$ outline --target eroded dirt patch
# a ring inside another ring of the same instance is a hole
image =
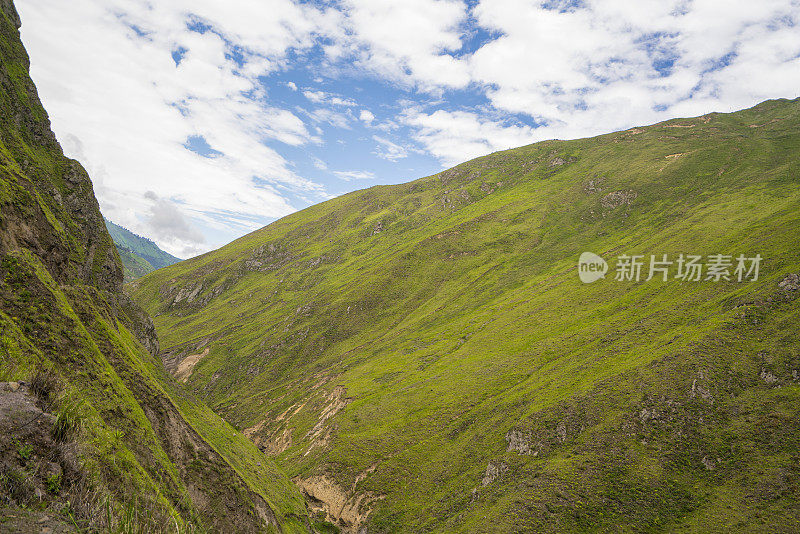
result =
[[[311,443],[308,449],[305,453],[306,456],[316,447],[321,447],[327,445],[331,437],[332,429],[326,422],[349,404],[352,399],[346,397],[346,389],[340,385],[334,388],[328,396],[328,401],[326,405],[323,409],[315,426],[306,434],[305,438],[310,438]]]
[[[175,378],[182,382],[186,382],[193,372],[194,367],[205,357],[209,354],[209,348],[207,347],[200,353],[187,356],[178,364],[174,374]]]
[[[371,505],[384,497],[376,495],[371,492],[357,493],[353,490],[347,491],[330,478],[324,475],[303,478],[294,478],[294,482],[307,498],[311,511],[323,517],[327,521],[336,525],[344,532],[354,534],[359,532],[361,525],[365,522],[372,510]],[[358,482],[375,470],[374,466],[357,477]]]

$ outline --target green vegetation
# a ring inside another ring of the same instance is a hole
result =
[[[153,241],[137,235],[122,227],[106,219],[105,224],[121,258],[125,281],[128,282],[136,279],[157,269],[182,261],[160,249]]]
[[[29,460],[33,451],[33,446],[29,443],[23,443],[17,442],[17,451],[21,459],[25,462]]]
[[[83,412],[85,408],[82,400],[74,401],[66,400],[61,403],[59,408],[52,432],[53,439],[57,442],[68,442],[79,434],[83,427]]]
[[[0,530],[23,532],[66,525],[94,532],[307,532],[309,522],[302,496],[278,466],[169,376],[156,356],[158,346],[149,317],[122,292],[122,265],[102,218],[87,173],[77,162],[67,159],[56,141],[28,73],[28,58],[19,38],[17,13],[9,0],[0,1],[0,381]]]
[[[296,213],[206,255],[153,272],[129,285],[133,298],[154,317],[162,348],[147,315],[121,292],[122,264],[98,209],[89,178],[79,164],[64,157],[35,93],[11,2],[0,0],[0,380],[0,521],[5,529],[26,531],[46,509],[74,527],[116,532],[346,531],[397,532],[705,531],[793,532],[800,529],[800,233],[800,100],[766,102],[747,111],[677,120],[589,139],[544,142],[480,158],[408,184],[358,191]],[[576,259],[586,250],[612,261],[619,255],[740,254],[765,258],[758,281],[612,280],[581,284]],[[6,523],[7,509],[22,510],[21,523]]]
[[[154,318],[167,368],[220,414],[276,458],[308,496],[313,511],[349,531],[362,524],[371,532],[668,531],[794,531],[800,528],[800,354],[798,293],[790,275],[800,270],[800,100],[780,100],[740,112],[671,121],[589,139],[544,142],[487,156],[403,185],[375,187],[345,195],[289,216],[220,249],[150,274],[129,285],[132,296]],[[650,255],[761,255],[764,259],[758,281],[645,281]],[[605,280],[582,285],[575,266],[584,250],[605,256],[612,268]],[[646,259],[641,281],[613,281],[616,256],[641,253]]]

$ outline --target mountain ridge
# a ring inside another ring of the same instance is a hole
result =
[[[157,269],[176,263],[182,260],[162,250],[150,239],[140,236],[113,222],[104,218],[105,224],[115,244],[123,264],[124,278],[125,282],[129,282]]]

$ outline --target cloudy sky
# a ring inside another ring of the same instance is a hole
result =
[[[675,117],[746,108],[768,98],[800,96],[800,0],[304,0],[15,0],[23,21],[22,36],[32,60],[32,75],[65,151],[88,167],[105,216],[184,258],[212,249],[298,209],[354,189],[410,180],[482,154],[546,139],[583,137]]]

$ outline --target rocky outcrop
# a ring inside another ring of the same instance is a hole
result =
[[[21,22],[18,14],[13,4],[13,0],[0,0],[0,11],[11,20],[12,24],[17,28],[21,28]]]
[[[481,485],[485,487],[492,483],[496,480],[504,475],[508,470],[508,465],[502,462],[498,463],[493,462],[489,462],[483,477],[481,481]]]
[[[119,307],[119,314],[126,316],[125,324],[142,344],[150,354],[155,355],[159,354],[159,342],[153,321],[147,313],[146,313],[125,294],[123,293],[118,295],[116,301]]]
[[[800,290],[800,274],[795,273],[791,273],[785,277],[778,283],[778,287],[783,290],[788,292]]]
[[[636,192],[632,190],[621,190],[609,193],[601,198],[601,205],[607,209],[613,209],[620,206],[630,206],[631,204],[638,196]]]
[[[263,497],[252,491],[242,479],[208,443],[186,422],[172,403],[163,395],[142,386],[134,386],[133,390],[144,408],[145,413],[165,450],[180,472],[182,480],[186,483],[189,497],[205,517],[204,523],[219,532],[261,532],[270,525],[279,528],[279,524],[272,510]]]
[[[505,438],[508,444],[507,451],[516,451],[522,454],[531,454],[531,450],[530,437],[525,433],[518,430],[511,430],[505,434]]]
[[[330,419],[347,406],[351,400],[346,395],[346,389],[342,386],[336,386],[327,397],[327,403],[322,410],[314,427],[304,437],[310,439],[311,443],[305,453],[306,456],[316,447],[322,447],[328,444],[332,432],[332,428],[326,424]]]
[[[243,262],[243,271],[267,272],[277,270],[286,265],[294,258],[293,254],[287,249],[285,245],[272,243],[257,247],[252,252]]]

